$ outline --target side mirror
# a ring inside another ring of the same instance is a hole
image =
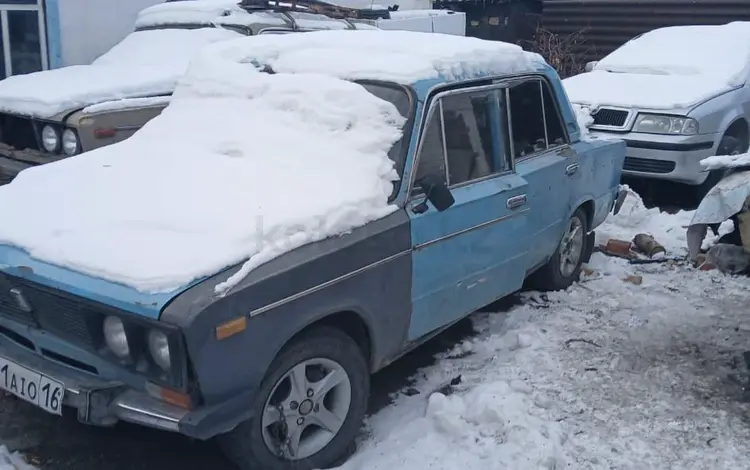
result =
[[[431,174],[420,179],[418,182],[425,195],[427,200],[440,212],[444,211],[451,207],[455,202],[455,200],[446,184],[438,177]],[[417,206],[414,207],[414,211],[418,213],[422,213],[428,209],[425,201]]]
[[[589,72],[593,71],[594,67],[598,64],[598,61],[591,61],[585,64],[585,72]]]

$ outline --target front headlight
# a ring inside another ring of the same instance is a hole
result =
[[[71,129],[66,129],[62,135],[62,148],[64,153],[68,156],[72,156],[78,153],[79,147],[79,143],[78,138],[75,132]]]
[[[168,337],[163,332],[156,330],[151,330],[148,334],[148,345],[150,354],[155,363],[167,373],[171,368],[171,358]]]
[[[45,125],[42,130],[42,144],[44,148],[48,152],[57,152],[59,148],[60,142],[60,136],[58,131],[53,127],[49,125]]]
[[[106,345],[112,352],[116,356],[122,360],[130,356],[130,351],[127,334],[123,322],[118,318],[113,316],[109,316],[104,319],[103,328],[104,336]]]
[[[636,132],[671,135],[693,135],[698,133],[698,125],[697,121],[691,118],[685,117],[661,115],[649,114],[640,114],[637,119],[633,130]]]

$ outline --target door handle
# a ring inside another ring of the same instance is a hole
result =
[[[578,163],[574,163],[567,166],[565,170],[565,174],[569,176],[571,176],[577,172],[579,168],[579,164]]]
[[[520,195],[512,197],[506,200],[506,207],[509,209],[515,209],[522,206],[526,203],[527,198],[525,194]]]

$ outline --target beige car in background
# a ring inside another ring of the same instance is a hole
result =
[[[74,66],[11,77],[0,82],[0,185],[8,183],[25,168],[52,162],[124,140],[160,113],[168,103],[177,81],[186,71],[190,59],[200,47],[219,41],[230,40],[244,35],[273,34],[335,29],[359,29],[372,27],[362,23],[355,23],[304,10],[286,11],[282,9],[242,8],[233,0],[195,0],[164,3],[145,9],[139,14],[134,32],[89,65]]]

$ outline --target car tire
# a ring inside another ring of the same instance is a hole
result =
[[[707,179],[701,184],[694,187],[693,194],[696,204],[699,204],[702,200],[713,187],[726,176],[728,170],[714,170],[709,172]],[[716,155],[737,155],[747,151],[747,147],[740,139],[725,134],[722,138],[717,149]]]
[[[368,363],[362,351],[353,339],[338,329],[327,327],[320,327],[305,333],[282,350],[272,364],[253,403],[253,417],[218,439],[224,453],[242,470],[309,470],[334,467],[344,462],[356,449],[355,439],[362,425],[369,397],[370,378]],[[324,382],[310,380],[313,366],[321,363],[326,366],[318,376],[330,379],[335,368],[338,379],[345,376],[341,383],[319,397],[315,395],[308,399],[310,392]],[[319,423],[325,423],[323,411],[340,417],[330,428],[340,426],[334,433],[324,429]],[[306,396],[291,394],[296,379],[301,384],[301,375],[294,373],[300,369],[305,371],[304,387]],[[296,453],[292,451],[290,428],[299,431],[300,438]],[[347,406],[345,414],[340,411]]]
[[[587,236],[589,229],[589,223],[586,213],[582,208],[578,208],[567,222],[563,236],[555,252],[544,266],[530,276],[528,286],[538,290],[554,291],[566,289],[579,279],[586,251]],[[567,261],[563,267],[563,256]]]

